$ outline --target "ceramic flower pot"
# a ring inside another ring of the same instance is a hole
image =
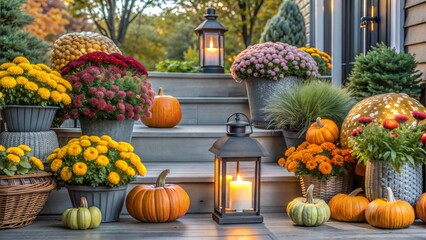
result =
[[[287,148],[294,147],[296,148],[305,141],[306,141],[306,134],[304,134],[301,136],[300,137],[298,132],[294,132],[286,131],[283,130],[283,135],[286,145]]]
[[[126,119],[122,121],[116,120],[92,120],[84,118],[79,118],[82,134],[90,136],[94,135],[97,136],[108,135],[113,139],[118,142],[122,141],[130,143],[132,136],[134,124],[135,121],[132,119]]]
[[[6,122],[7,131],[12,132],[29,132],[48,131],[50,128],[56,113],[59,107],[55,106],[37,106],[15,105],[6,105],[5,109],[1,110],[2,118]]]
[[[279,80],[253,78],[245,80],[247,93],[249,104],[251,119],[253,125],[257,128],[268,128],[269,122],[266,114],[264,110],[269,99],[282,91],[290,91],[293,86],[297,84],[298,80],[297,76],[288,76],[283,79]]]

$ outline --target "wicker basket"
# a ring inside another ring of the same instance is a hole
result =
[[[299,176],[301,187],[303,197],[306,197],[306,190],[312,183],[314,186],[313,194],[314,198],[319,198],[327,202],[335,195],[339,193],[350,193],[352,186],[352,177],[348,176],[344,177],[339,177],[333,176],[329,178],[331,179],[325,180],[321,180],[316,177],[309,175],[305,175],[303,176]]]
[[[17,228],[26,226],[32,223],[47,201],[50,191],[55,188],[56,185],[51,173],[39,173],[35,174],[19,175],[10,177],[6,176],[0,176],[0,229],[11,228]]]
[[[397,173],[388,163],[383,161],[374,160],[368,162],[366,166],[365,185],[367,198],[371,201],[378,198],[386,198],[386,187],[390,187],[392,190],[396,199],[403,200],[409,203],[414,207],[418,198],[423,192],[423,175],[422,166],[414,167],[410,164],[404,164],[401,173]]]

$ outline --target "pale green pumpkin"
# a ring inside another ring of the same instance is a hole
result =
[[[92,206],[89,209],[88,206],[87,201],[85,197],[81,197],[80,204],[80,208],[70,208],[65,210],[62,215],[62,221],[63,225],[71,229],[78,229],[83,230],[91,228],[96,228],[100,225],[102,218],[102,214],[98,207]]]
[[[311,226],[318,226],[329,220],[330,216],[330,208],[324,200],[318,199],[313,199],[313,191],[314,185],[310,185],[307,191],[307,198],[299,197],[294,199],[288,204],[286,209],[287,213],[290,218],[296,225]]]

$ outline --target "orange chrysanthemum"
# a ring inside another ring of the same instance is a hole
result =
[[[318,168],[319,170],[322,174],[327,175],[331,173],[332,169],[332,165],[327,162],[324,162],[320,163]]]

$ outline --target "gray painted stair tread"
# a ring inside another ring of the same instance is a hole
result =
[[[188,182],[213,182],[213,170],[214,166],[213,162],[144,162],[147,169],[147,175],[144,177],[137,177],[137,183],[154,183],[158,175],[165,169],[170,169],[171,171],[167,178],[167,182],[171,183]],[[293,174],[285,170],[285,168],[279,166],[275,163],[262,163],[261,168],[261,177],[263,182],[288,181],[295,181],[296,179]]]
[[[246,97],[177,97],[177,98],[181,104],[184,103],[247,103],[248,105],[248,98]]]

